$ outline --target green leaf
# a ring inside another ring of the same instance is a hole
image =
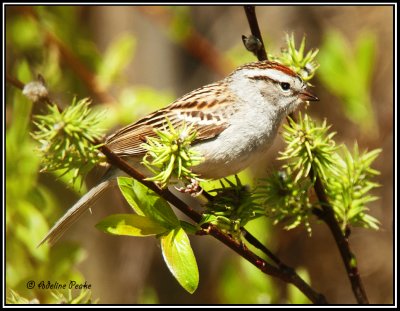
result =
[[[333,31],[328,31],[325,37],[319,58],[321,66],[319,77],[328,89],[341,100],[343,111],[348,119],[359,125],[364,132],[372,135],[376,135],[378,130],[372,107],[371,90],[371,84],[375,61],[376,43],[376,39],[371,33],[361,33],[354,44],[350,44],[341,33]]]
[[[137,214],[143,216],[147,216],[164,227],[171,229],[175,228],[179,226],[179,221],[172,209],[167,202],[151,190],[134,179],[126,177],[118,177],[118,184],[122,194]]]
[[[362,79],[362,83],[368,88],[371,81],[374,65],[376,50],[376,40],[375,36],[369,33],[366,33],[359,37],[356,43],[355,54],[355,61],[357,62],[357,66],[359,73],[359,78]]]
[[[42,37],[39,31],[38,22],[33,18],[27,18],[22,14],[13,16],[13,22],[8,24],[6,28],[7,34],[7,43],[11,45],[14,51],[16,50],[23,51],[27,51],[31,52],[38,48],[43,44]],[[19,58],[23,55],[19,55],[18,54]]]
[[[192,250],[188,236],[182,228],[175,228],[165,235],[161,237],[161,244],[163,256],[168,268],[173,275],[182,287],[190,293],[194,293],[197,288],[199,280],[199,274],[196,260]]]
[[[107,217],[101,220],[95,227],[104,232],[116,235],[124,235],[141,237],[146,236],[159,234],[164,233],[167,229],[151,219],[143,216],[132,214],[116,214]]]
[[[29,63],[24,59],[17,67],[17,78],[21,81],[30,81],[32,80],[32,76],[31,71],[29,65]]]
[[[127,34],[123,34],[118,38],[114,40],[108,48],[106,52],[98,72],[98,80],[101,85],[106,88],[110,86],[112,83],[119,75],[122,71],[129,63],[133,57],[136,44],[135,38]]]
[[[144,216],[145,214],[137,203],[137,199],[136,201],[137,195],[134,189],[134,181],[132,178],[126,177],[118,177],[118,185],[121,191],[121,192],[129,204],[138,215]]]
[[[25,245],[29,250],[30,258],[34,258],[40,260],[46,260],[48,250],[44,248],[40,248],[36,247],[37,242],[41,240],[47,230],[47,224],[44,218],[39,209],[29,202],[20,200],[18,206],[13,206],[13,208],[18,208],[18,213],[27,217],[21,221],[19,220],[20,224],[13,229],[18,240],[25,244]]]

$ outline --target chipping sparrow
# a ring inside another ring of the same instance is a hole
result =
[[[198,136],[192,146],[203,156],[204,160],[200,165],[193,167],[193,171],[202,177],[216,179],[228,176],[239,172],[265,153],[274,140],[281,121],[301,103],[305,101],[315,101],[319,99],[306,90],[306,85],[299,76],[287,67],[277,63],[268,61],[263,61],[246,64],[238,68],[226,78],[215,83],[204,86],[189,93],[178,99],[170,105],[151,114],[130,125],[119,130],[106,139],[106,144],[113,152],[122,157],[126,157],[133,166],[141,172],[148,176],[147,170],[140,163],[146,151],[141,146],[146,136],[155,136],[153,129],[163,127],[167,116],[175,127],[184,121],[188,124],[193,124]],[[45,242],[54,243],[79,216],[90,207],[103,191],[111,185],[116,176],[120,176],[122,172],[115,170],[81,198],[53,227],[40,244]]]

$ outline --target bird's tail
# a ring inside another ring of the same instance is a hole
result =
[[[101,182],[88,191],[85,195],[66,212],[64,216],[58,220],[39,244],[38,246],[42,245],[43,243],[47,242],[52,246],[65,232],[83,213],[93,205],[95,201],[99,198],[101,193],[108,188],[113,184],[113,179],[106,179]]]

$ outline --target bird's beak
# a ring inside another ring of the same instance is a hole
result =
[[[304,101],[319,101],[319,98],[308,91],[304,90],[305,91],[300,92],[300,98]]]

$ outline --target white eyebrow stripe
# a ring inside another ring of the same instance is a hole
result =
[[[248,75],[250,78],[256,76],[264,76],[269,79],[274,81],[281,82],[292,82],[294,77],[289,75],[279,70],[273,69],[262,69],[264,70],[258,69],[251,69],[253,70],[248,70]]]
[[[268,74],[267,75],[272,79],[276,81],[283,82],[289,82],[294,78],[290,76],[289,76],[281,71],[273,69],[267,70]]]

